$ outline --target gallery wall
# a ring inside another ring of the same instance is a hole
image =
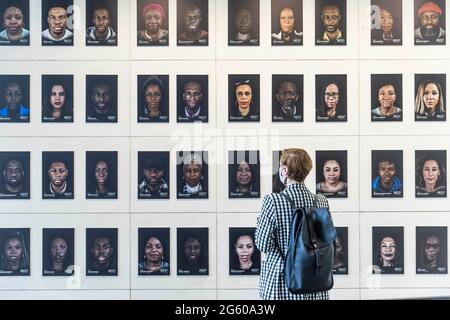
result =
[[[344,196],[330,197],[329,202],[335,225],[348,233],[343,239],[346,266],[335,274],[335,285],[330,293],[331,299],[381,299],[448,296],[448,229],[433,229],[440,238],[440,271],[420,272],[418,256],[427,230],[421,227],[449,227],[450,201],[447,194],[416,196],[417,151],[439,151],[443,155],[440,172],[443,177],[448,166],[449,121],[416,121],[415,101],[421,75],[439,79],[444,100],[449,96],[445,79],[450,70],[448,44],[415,44],[414,31],[417,27],[417,11],[426,1],[390,1],[402,16],[402,45],[371,45],[371,0],[347,0],[345,14],[346,45],[316,45],[316,21],[320,27],[320,9],[316,12],[316,0],[283,1],[302,8],[303,45],[272,45],[271,34],[280,30],[277,21],[279,3],[273,6],[270,0],[249,1],[253,6],[259,3],[259,45],[229,45],[229,1],[210,0],[202,18],[208,20],[208,45],[177,45],[177,7],[189,1],[169,0],[166,9],[169,34],[168,45],[137,46],[138,10],[151,1],[117,0],[117,45],[106,46],[86,45],[85,31],[92,23],[86,18],[87,0],[74,0],[73,46],[42,45],[42,9],[48,2],[30,1],[26,27],[31,32],[28,45],[0,45],[0,83],[3,88],[14,75],[29,76],[29,122],[0,121],[0,163],[5,166],[15,152],[29,152],[29,199],[0,199],[0,235],[2,240],[9,231],[20,231],[28,237],[29,271],[22,274],[0,273],[0,299],[258,299],[258,274],[232,274],[230,262],[235,250],[230,235],[234,228],[255,228],[264,195],[271,193],[277,169],[272,153],[291,147],[303,147],[310,155],[315,166],[305,182],[309,190],[316,191],[316,184],[323,181],[317,155],[324,151],[346,151],[346,158],[340,165],[348,186]],[[59,123],[42,122],[44,75],[73,75],[73,122]],[[260,191],[256,197],[230,198],[228,151],[259,151]],[[117,122],[103,123],[86,122],[87,104],[92,94],[86,78],[93,75],[117,76]],[[73,229],[74,273],[63,276],[43,275],[46,248],[43,239],[43,229]],[[116,198],[90,199],[86,197],[90,176],[87,152],[117,152]],[[139,76],[167,76],[168,123],[138,122],[138,107],[142,101]],[[44,152],[73,152],[73,164],[69,170],[73,184],[73,199],[42,199],[48,176]],[[259,75],[258,83],[259,121],[229,121],[234,88],[229,79],[234,75]],[[139,152],[170,152],[165,175],[169,188],[168,198],[141,199],[138,187],[143,180],[143,161],[139,162]],[[117,274],[87,275],[88,264],[92,259],[87,229],[117,228],[115,248]],[[180,151],[207,151],[207,197],[180,198],[179,187],[182,183]],[[303,108],[303,120],[295,122],[273,122],[271,109],[277,107],[274,76],[289,77],[302,75],[303,88],[299,90],[298,106]],[[178,240],[186,227],[207,229],[207,273],[180,274],[178,264],[183,250]],[[319,76],[346,75],[339,97],[346,96],[346,121],[316,121],[316,106],[321,84]],[[139,265],[145,252],[138,231],[146,228],[169,229],[164,251],[170,264],[168,274],[139,275]],[[192,76],[207,87],[208,122],[177,122],[184,84],[179,83],[180,76]],[[402,111],[401,121],[373,121],[371,114],[379,89],[372,82],[372,75],[381,75],[387,81],[401,74],[400,84],[395,88]],[[372,182],[379,170],[372,153],[384,150],[393,155],[403,188],[399,198],[390,191],[379,197],[373,195]],[[398,269],[375,268],[379,235],[395,237]],[[441,26],[444,30],[449,1],[436,1],[442,9]],[[3,166],[0,183],[6,180]],[[441,183],[446,191],[446,178]]]

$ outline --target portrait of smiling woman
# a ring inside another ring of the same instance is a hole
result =
[[[170,228],[139,228],[139,244],[138,257],[139,261],[138,265],[139,275],[170,275]]]
[[[372,89],[371,98],[372,104],[371,117],[372,121],[402,121],[402,74],[371,74],[371,85]]]
[[[415,112],[415,121],[446,121],[445,98],[445,74],[436,74],[434,75],[416,75],[416,87]]]
[[[373,237],[373,273],[390,274],[404,274],[403,249],[403,227],[372,227]]]
[[[256,198],[260,196],[260,187],[259,182],[260,178],[259,151],[229,151],[229,198]]]
[[[255,228],[229,228],[229,256],[230,266],[229,275],[259,275],[260,271],[260,252],[256,247],[254,239]]]
[[[42,106],[42,122],[73,122],[73,75],[60,75],[56,76],[50,75],[42,75],[42,98],[43,102]]]

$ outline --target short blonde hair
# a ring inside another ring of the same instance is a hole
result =
[[[288,170],[288,178],[295,181],[300,182],[304,182],[304,181],[311,170],[313,165],[310,157],[306,151],[302,149],[298,148],[291,148],[283,150],[281,155],[280,160],[281,165],[286,165]]]

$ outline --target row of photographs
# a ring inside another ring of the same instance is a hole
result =
[[[72,276],[75,271],[75,228],[43,228],[42,233],[42,276]],[[170,275],[172,264],[170,258],[171,243],[170,238],[170,228],[138,228],[138,276]],[[118,228],[86,228],[86,276],[118,276]],[[209,258],[208,228],[177,228],[176,250],[177,254],[176,274],[181,276],[186,275],[210,275]],[[374,227],[372,229],[372,273],[377,274],[404,274],[404,250],[403,227],[395,226]],[[416,231],[416,274],[447,274],[447,227],[433,227],[417,226]],[[0,228],[0,247],[1,253],[0,276],[29,276],[31,272],[30,259],[30,228]],[[261,267],[261,254],[255,243],[255,228],[247,227],[229,227],[229,250],[228,265],[229,275],[259,275]],[[335,256],[333,270],[334,274],[343,275],[349,274],[348,261],[348,227],[337,227],[337,237],[335,243]]]
[[[86,122],[118,123],[118,75],[86,75],[86,99],[85,104]],[[169,107],[169,75],[137,75],[137,122],[142,123],[148,122],[165,123],[170,122]],[[259,122],[261,114],[260,101],[260,75],[255,74],[237,75],[228,75],[228,122]],[[73,75],[42,75],[42,83],[41,122],[74,122],[74,84]],[[403,121],[403,97],[402,74],[371,74],[371,107],[367,109],[373,122],[382,121]],[[318,74],[315,79],[316,122],[347,122],[347,74]],[[272,122],[304,122],[304,75],[272,75]],[[177,75],[177,122],[209,122],[208,75]],[[446,74],[415,74],[415,103],[414,107],[415,121],[446,121]],[[0,75],[0,122],[30,122],[30,75]]]
[[[315,45],[347,45],[347,0],[315,0],[315,12],[303,12],[303,0],[271,0],[271,17],[260,17],[260,0],[248,0],[236,1],[228,0],[228,46],[260,46],[260,20],[264,23],[271,22],[271,37],[272,45],[302,45],[304,36],[303,23],[303,15],[315,17]],[[43,46],[56,45],[73,46],[74,32],[83,32],[86,46],[117,46],[119,36],[117,0],[87,0],[85,13],[86,31],[81,31],[77,20],[82,14],[72,0],[43,0],[41,8],[41,27],[39,37]],[[134,16],[129,20],[136,21],[136,46],[168,46],[171,33],[169,29],[169,9],[168,0],[138,0]],[[208,12],[208,0],[177,0],[176,19],[177,46],[208,46],[210,38]],[[446,45],[445,0],[414,0],[414,26],[414,30],[410,30],[416,45]],[[402,45],[402,0],[371,0],[370,8],[371,45]],[[4,29],[0,32],[0,45],[30,45],[31,33],[27,28],[30,24],[30,13],[29,0],[5,0],[0,7],[0,14],[3,18]]]
[[[137,189],[138,199],[170,199],[170,151],[138,151]],[[261,165],[259,151],[228,151],[228,198],[261,198]],[[118,199],[118,174],[119,166],[116,151],[86,151],[86,199]],[[447,198],[447,150],[415,150],[415,194],[417,198]],[[208,151],[179,151],[176,160],[177,199],[208,199],[210,191],[208,177]],[[74,199],[74,152],[52,152],[42,152],[42,199]],[[403,150],[372,150],[372,173],[371,186],[373,198],[388,197],[403,198]],[[349,185],[348,180],[347,151],[328,151],[316,151],[316,192],[331,198],[347,198]],[[30,180],[32,176],[30,169],[30,152],[0,152],[0,199],[30,199]],[[281,192],[284,188],[277,173],[281,151],[273,151],[272,160],[272,192]]]

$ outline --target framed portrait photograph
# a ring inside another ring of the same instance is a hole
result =
[[[277,0],[271,0],[271,38],[273,46],[296,45],[303,45],[303,0],[285,0],[281,1]]]
[[[315,45],[346,45],[347,35],[347,23],[346,19],[347,15],[347,0],[315,0]]]
[[[348,233],[348,227],[336,227],[337,235],[335,242],[335,255],[333,269],[333,275],[347,275],[348,273]]]
[[[282,152],[283,151],[275,150],[273,151],[272,152],[272,192],[279,193],[284,190],[286,186],[281,182],[279,174],[280,160]]]
[[[403,197],[403,150],[372,150],[372,180],[371,184],[372,194],[372,198],[378,198]]]
[[[208,0],[177,0],[177,46],[207,46],[209,42]]]
[[[117,123],[118,121],[117,111],[118,85],[118,79],[117,75],[86,75],[86,122],[90,123]]]
[[[42,122],[74,122],[74,96],[73,75],[42,75]]]
[[[347,198],[348,196],[347,151],[331,151],[316,151],[316,193],[322,194],[328,198]]]
[[[331,75],[316,75],[316,122],[347,122],[347,75],[343,74],[337,75]]]
[[[19,200],[20,199],[30,199],[30,179],[31,175],[30,168],[30,152],[0,152],[0,200],[9,199]]]
[[[304,75],[272,75],[272,122],[303,122],[304,118]]]
[[[229,183],[229,198],[260,198],[260,166],[259,151],[228,151],[228,163],[229,175],[228,179]]]
[[[88,0],[86,3],[86,24],[87,28],[86,33],[86,46],[117,46],[118,38],[118,9],[117,0]]]
[[[373,226],[372,229],[372,242],[373,264],[372,274],[404,274],[404,228],[392,226],[384,227]]]
[[[54,228],[43,228],[43,237],[42,276],[70,276],[74,274],[74,257],[75,253],[74,230],[73,228],[60,229]]]
[[[208,228],[177,228],[177,275],[185,276],[186,275],[209,275],[209,249]]]
[[[168,0],[137,0],[137,46],[169,46],[169,13]]]
[[[118,276],[118,228],[86,228],[86,276]]]
[[[260,46],[260,5],[259,0],[242,0],[240,1],[228,0],[228,46]]]
[[[415,178],[416,184],[415,189],[416,198],[433,198],[440,197],[444,198],[447,197],[447,186],[446,163],[447,163],[446,150],[415,150],[415,161],[416,167]]]
[[[177,153],[177,199],[191,199],[200,198],[207,199],[209,195],[208,190],[208,151],[181,151]]]
[[[138,235],[139,246],[138,251],[138,274],[145,276],[161,275],[166,276],[170,275],[170,228],[138,228]]]
[[[446,74],[415,74],[415,121],[446,121]]]
[[[137,104],[138,112],[137,111],[138,117],[137,121],[140,123],[151,122],[169,122],[169,75],[138,75],[138,106]]]
[[[177,122],[194,122],[198,121],[208,123],[208,104],[209,100],[208,93],[208,75],[177,75]]]
[[[2,253],[0,256],[0,276],[30,276],[30,258],[31,254],[30,243],[30,228],[0,228],[0,248]]]
[[[229,111],[229,122],[260,122],[260,75],[253,74],[251,75],[229,75],[228,87]]]
[[[448,274],[447,256],[447,227],[434,227],[418,226],[416,229],[416,274]]]
[[[402,0],[371,0],[371,45],[385,45],[389,46],[396,45],[402,45]]]
[[[231,227],[229,230],[229,275],[238,275],[242,276],[247,275],[260,275],[261,261],[260,252],[255,244],[255,228],[239,227]]]
[[[0,2],[0,16],[3,22],[0,29],[0,46],[29,46],[30,42],[30,21],[29,0],[10,0]]]
[[[170,180],[170,153],[164,151],[160,152],[156,151],[152,152],[140,151],[138,153],[138,199],[169,199],[170,195],[170,190],[169,186]]]
[[[75,8],[73,0],[42,0],[42,10],[41,19],[42,26],[41,30],[42,46],[73,46],[75,20],[75,16],[74,12]]]
[[[386,121],[403,121],[403,101],[402,74],[371,74],[371,122]]]
[[[118,155],[116,151],[86,151],[86,199],[118,199]]]
[[[55,152],[42,152],[42,192],[43,190],[42,199],[74,199],[74,152]]]
[[[431,1],[427,0],[414,0],[414,24],[415,28],[414,33],[414,45],[446,45],[446,22],[445,18],[446,14],[445,0],[435,0]]]
[[[10,122],[14,123],[23,122],[30,122],[30,75],[0,75],[0,88],[1,92],[0,101],[0,122]]]

